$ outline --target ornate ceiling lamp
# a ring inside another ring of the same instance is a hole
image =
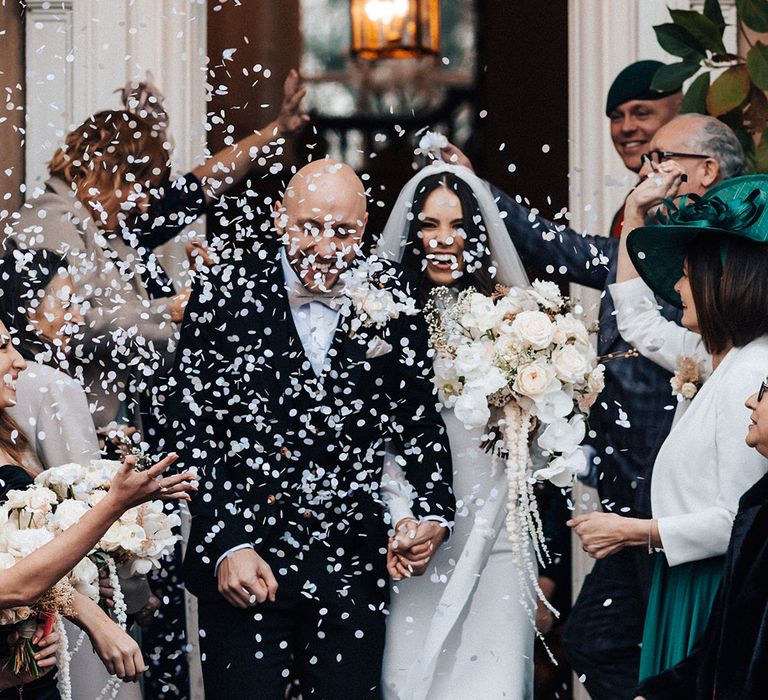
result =
[[[351,0],[352,40],[352,54],[364,59],[373,60],[384,58],[409,58],[437,55],[439,50],[440,28],[440,0]]]

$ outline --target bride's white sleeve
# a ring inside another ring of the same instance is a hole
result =
[[[404,471],[397,461],[397,456],[388,449],[385,453],[383,472],[380,489],[381,496],[388,509],[392,527],[404,518],[416,519],[411,510],[415,493],[413,488],[407,480]]]
[[[641,355],[671,372],[675,372],[680,357],[689,357],[702,364],[706,376],[711,372],[711,357],[706,351],[701,336],[662,316],[652,291],[640,277],[608,286],[614,302],[618,329],[624,340],[636,348]]]

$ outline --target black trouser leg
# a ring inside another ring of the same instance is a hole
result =
[[[571,665],[578,676],[584,676],[584,684],[593,700],[632,700],[635,695],[633,690],[638,681],[640,650],[646,607],[644,592],[644,581],[639,577],[635,553],[630,550],[623,550],[615,555],[597,561],[592,571],[586,578],[577,600],[569,616],[563,640]]]

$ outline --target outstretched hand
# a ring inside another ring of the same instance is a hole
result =
[[[135,471],[136,458],[132,456],[126,457],[112,481],[107,497],[114,499],[122,510],[127,510],[142,503],[157,499],[191,501],[190,492],[197,491],[197,476],[189,471],[163,478],[163,473],[178,459],[178,455],[172,453],[145,471]]]
[[[277,119],[277,128],[280,136],[296,136],[311,118],[301,110],[301,103],[307,90],[299,74],[295,69],[291,69],[284,82],[283,89],[283,99]]]

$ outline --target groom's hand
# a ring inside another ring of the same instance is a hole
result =
[[[236,551],[223,559],[219,567],[217,576],[218,580],[218,590],[229,603],[240,608],[247,608],[257,603],[263,603],[268,599],[274,603],[278,585],[270,567],[257,553],[249,548]]]
[[[439,521],[429,520],[419,522],[414,533],[410,526],[404,537],[395,537],[392,547],[393,552],[398,558],[396,568],[403,578],[423,574],[432,557],[447,534],[447,529]]]

